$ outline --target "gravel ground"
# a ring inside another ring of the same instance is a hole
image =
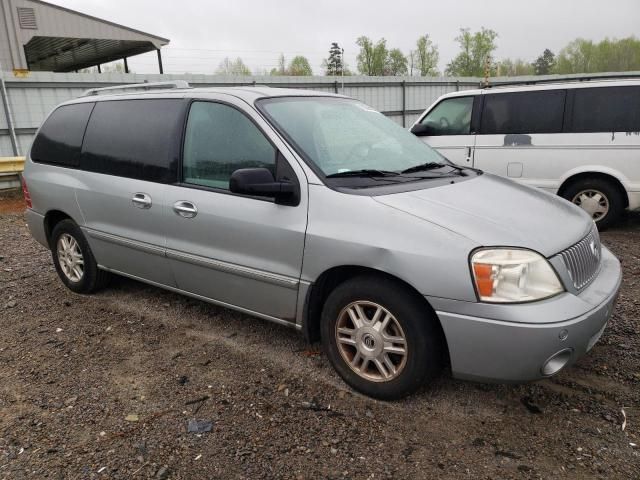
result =
[[[91,296],[76,295],[64,288],[56,275],[48,252],[30,238],[18,200],[0,199],[0,478],[167,478],[184,479],[217,478],[359,479],[400,478],[640,478],[640,348],[638,295],[640,291],[640,215],[630,215],[619,227],[603,234],[603,241],[623,262],[625,278],[619,303],[601,341],[578,364],[551,379],[525,385],[487,385],[456,381],[448,375],[406,400],[386,404],[354,393],[337,377],[316,345],[308,347],[294,331],[135,282],[119,278],[108,289]],[[186,429],[190,419],[211,421],[212,430],[204,433],[191,433]]]

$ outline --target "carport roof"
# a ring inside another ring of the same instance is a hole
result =
[[[89,67],[156,50],[157,48],[153,43],[144,41],[88,38],[42,37],[33,37],[25,46],[25,53],[29,70],[42,71],[67,72]]]
[[[24,50],[29,70],[65,72],[76,70],[156,50],[169,43],[168,39],[147,33],[112,22],[39,0],[22,0],[18,14]]]

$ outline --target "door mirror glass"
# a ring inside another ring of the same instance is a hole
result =
[[[229,182],[229,190],[234,193],[256,196],[261,196],[273,198],[277,201],[282,201],[284,202],[294,196],[296,189],[294,183],[287,181],[276,181],[271,172],[265,168],[247,168],[234,171]]]
[[[466,135],[470,134],[474,97],[470,96],[468,97],[454,97],[446,99],[435,106],[423,119],[419,124],[427,126],[431,129],[431,133],[422,135]]]
[[[429,124],[420,123],[414,125],[410,130],[414,135],[419,136],[428,136],[436,134],[436,130],[433,126]]]

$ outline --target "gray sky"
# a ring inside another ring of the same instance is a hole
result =
[[[640,0],[442,0],[369,0],[363,1],[311,0],[213,0],[127,0],[49,0],[53,3],[164,37],[172,41],[163,53],[166,73],[213,73],[223,58],[240,56],[254,71],[275,67],[280,51],[289,59],[298,54],[308,56],[315,73],[322,74],[320,66],[333,40],[345,48],[345,59],[355,71],[357,48],[355,41],[358,36],[366,35],[375,40],[384,37],[389,48],[398,47],[406,54],[413,48],[418,37],[426,32],[439,47],[441,71],[457,51],[456,37],[461,26],[475,30],[483,26],[499,32],[496,59],[519,57],[532,62],[546,47],[556,52],[574,38],[581,37],[598,41],[606,37],[619,38],[638,34],[640,30]],[[140,73],[158,72],[154,55],[147,54],[130,59],[131,68]]]

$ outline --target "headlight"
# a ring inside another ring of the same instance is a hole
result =
[[[519,249],[497,248],[477,250],[471,257],[471,265],[477,292],[481,301],[502,303],[517,302],[525,302],[543,299],[561,293],[564,289],[548,261],[538,253],[529,250]]]

